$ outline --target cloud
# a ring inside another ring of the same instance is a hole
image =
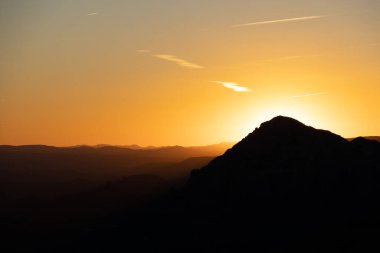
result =
[[[100,13],[98,12],[94,12],[92,13],[88,13],[87,16],[99,15],[98,14]]]
[[[216,81],[212,81],[212,83],[214,83],[218,84],[223,85],[223,87],[231,89],[236,92],[250,92],[251,90],[249,88],[241,86],[235,83],[230,82]]]
[[[272,20],[256,22],[241,24],[235,25],[231,27],[235,28],[238,28],[250,26],[264,25],[271,24],[281,23],[292,22],[303,21],[308,20],[325,18],[327,16],[304,16],[306,17],[302,17],[290,18],[286,19]]]
[[[262,66],[267,65],[284,62],[285,61],[289,61],[294,60],[311,57],[318,57],[321,55],[317,54],[311,54],[307,55],[300,55],[288,56],[276,58],[269,59],[260,63],[254,64],[254,66]]]
[[[319,92],[321,93],[315,93],[303,94],[294,96],[288,97],[289,99],[296,98],[308,97],[313,96],[318,96],[328,94],[324,92]]]
[[[137,52],[141,54],[147,54],[153,57],[163,60],[175,63],[176,64],[181,67],[189,69],[202,69],[206,67],[187,61],[176,56],[167,54],[154,54],[151,50],[147,49],[138,49]]]
[[[179,66],[184,68],[193,69],[203,69],[204,67],[190,62],[179,58],[175,56],[171,55],[163,54],[155,54],[151,56],[158,58],[159,59],[160,59],[176,63]]]

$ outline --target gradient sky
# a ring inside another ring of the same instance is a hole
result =
[[[370,0],[150,0],[0,0],[0,144],[43,144],[63,146],[67,145],[108,143],[113,144],[166,145],[199,145],[239,140],[264,121],[281,114],[291,116],[309,125],[330,130],[346,137],[365,135],[380,135],[380,0]]]

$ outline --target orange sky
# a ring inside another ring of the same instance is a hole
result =
[[[380,0],[323,0],[319,1],[311,0],[237,0],[233,1],[207,0],[182,1],[178,0],[133,0],[129,1],[103,0],[49,1],[45,0],[25,1],[0,1],[0,140],[0,144],[42,144],[64,146],[68,145],[105,143],[112,144],[167,145],[200,145],[229,141],[238,141],[262,122],[280,114],[294,117],[307,124],[335,132],[345,137],[380,135],[380,22]]]

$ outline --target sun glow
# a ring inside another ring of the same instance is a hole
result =
[[[158,146],[173,145],[204,145],[225,141],[238,141],[265,121],[279,115],[292,117],[310,126],[328,130],[346,137],[365,136],[376,136],[380,134],[380,77],[378,73],[380,66],[380,39],[377,1],[326,0],[329,4],[306,3],[298,5],[296,13],[290,1],[273,1],[258,0],[254,1],[236,0],[210,5],[209,1],[181,1],[168,5],[155,0],[137,1],[106,1],[114,4],[94,4],[101,1],[53,1],[37,0],[33,1],[1,1],[2,13],[0,27],[5,33],[0,44],[1,55],[0,96],[0,144],[22,145],[35,143],[63,146],[104,143],[118,145],[133,143]],[[189,13],[198,13],[193,18]],[[375,10],[369,14],[368,8]]]
[[[286,106],[274,106],[271,108],[265,108],[265,110],[259,111],[258,116],[257,114],[256,120],[260,123],[270,120],[275,117],[278,116],[284,116],[291,117],[300,121],[306,124],[306,123],[309,124],[314,121],[311,114],[310,113],[306,113],[301,107],[298,107],[293,105],[290,105]]]
[[[242,115],[242,126],[245,126],[239,131],[246,133],[251,132],[255,127],[259,127],[261,123],[268,121],[278,116],[284,116],[293,118],[305,124],[318,128],[324,128],[320,121],[320,112],[316,111],[309,107],[302,104],[289,102],[279,102],[274,105],[273,101],[259,107],[259,109],[254,109],[248,114],[254,116],[248,121],[244,119],[244,115]]]

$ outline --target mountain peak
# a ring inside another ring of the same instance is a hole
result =
[[[260,127],[305,127],[305,125],[297,120],[290,117],[283,116],[279,115],[281,116],[277,116],[270,120],[266,122],[262,123]]]
[[[283,135],[292,135],[313,129],[312,127],[309,127],[297,120],[289,117],[281,116],[277,116],[270,120],[262,123],[258,129],[257,127],[253,133],[258,132],[265,134],[263,133],[274,135],[278,134]]]
[[[269,152],[268,148],[271,150],[276,149],[281,146],[286,147],[290,146],[295,147],[312,149],[317,148],[332,147],[338,145],[344,145],[347,141],[340,136],[325,130],[316,129],[306,125],[292,118],[283,116],[277,116],[269,121],[262,123],[259,128],[257,128],[240,142],[234,146],[233,151],[239,150],[238,153],[242,152],[245,153],[250,153],[254,150],[257,150],[254,152]]]

